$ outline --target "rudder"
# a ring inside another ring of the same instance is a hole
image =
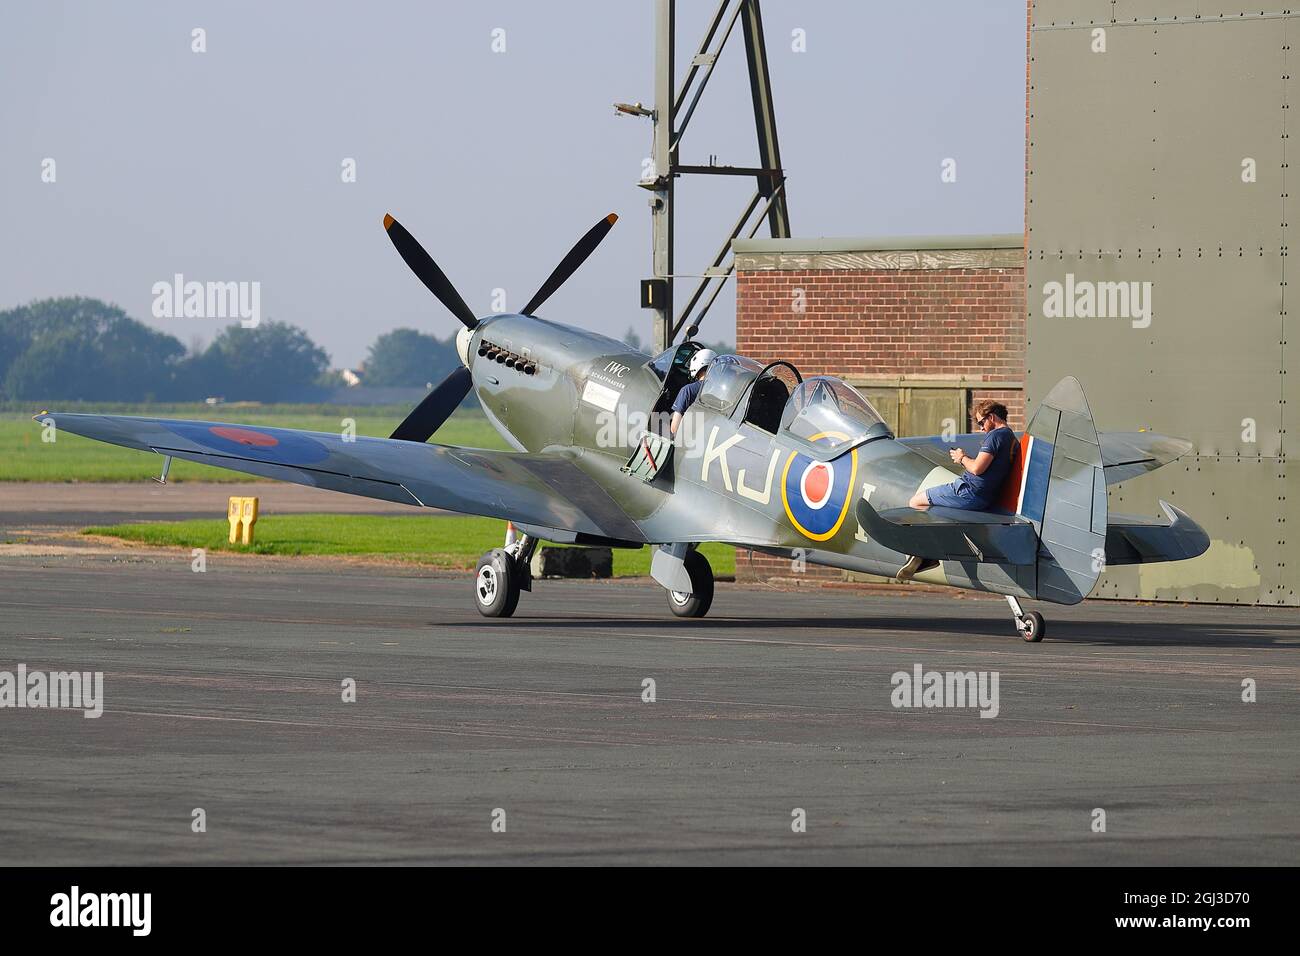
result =
[[[1021,470],[1015,512],[1031,521],[1039,535],[1036,596],[1055,603],[1076,604],[1089,594],[1104,567],[1107,524],[1106,480],[1098,435],[1084,392],[1076,378],[1065,377],[1045,396],[1021,440]]]

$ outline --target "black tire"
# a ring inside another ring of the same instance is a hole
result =
[[[1046,625],[1045,620],[1039,612],[1031,611],[1023,618],[1020,631],[1023,641],[1031,643],[1041,642],[1044,638]]]
[[[668,591],[668,605],[675,616],[686,618],[703,618],[707,613],[714,597],[714,579],[712,570],[707,559],[697,551],[690,551],[684,560],[684,565],[692,583],[693,593],[689,595],[673,591]]]
[[[520,591],[518,571],[512,559],[502,549],[495,549],[482,557],[478,563],[475,575],[475,604],[481,615],[488,617],[509,617],[513,615],[518,603]]]

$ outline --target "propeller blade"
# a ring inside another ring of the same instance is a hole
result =
[[[472,378],[468,369],[462,365],[454,370],[428,394],[397,428],[389,438],[417,442],[426,442],[453,412],[472,387]]]
[[[531,315],[581,266],[608,233],[619,217],[612,213],[602,219],[583,236],[568,253],[522,311],[522,314]]]
[[[468,329],[475,329],[478,323],[477,318],[433,259],[406,229],[390,215],[386,214],[384,218],[384,226],[390,239],[403,259],[422,282]]]

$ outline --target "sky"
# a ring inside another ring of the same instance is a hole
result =
[[[622,217],[598,251],[539,312],[545,317],[621,337],[630,326],[648,340],[651,313],[638,309],[638,281],[652,273],[649,194],[635,185],[652,144],[649,120],[614,115],[613,101],[653,103],[654,0],[395,2],[6,0],[0,8],[0,310],[49,296],[82,295],[104,299],[189,344],[210,341],[229,318],[153,316],[156,282],[259,282],[262,317],[300,325],[329,352],[336,367],[356,366],[378,334],[408,326],[446,338],[459,324],[408,271],[383,233],[382,216],[390,211],[421,241],[478,315],[491,312],[502,289],[506,308],[521,308],[578,237],[610,210]],[[762,8],[794,237],[1019,233],[1023,226],[1025,0],[763,0]],[[734,31],[680,147],[682,163],[755,165],[757,157],[742,38]],[[753,191],[752,181],[683,176],[677,187],[676,272],[702,272]],[[715,6],[712,0],[677,0],[679,83]],[[735,341],[731,280],[701,328],[701,339]],[[941,181],[944,160],[956,160],[956,182]],[[345,160],[355,161],[356,182],[343,182]],[[195,29],[204,30],[205,52],[193,51]],[[694,286],[685,278],[676,285],[681,303]]]

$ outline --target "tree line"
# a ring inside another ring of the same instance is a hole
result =
[[[235,323],[221,330],[206,347],[186,348],[178,338],[134,320],[118,307],[93,298],[67,297],[41,300],[0,313],[0,393],[5,399],[41,401],[168,402],[200,401],[210,397],[265,402],[318,401],[345,385],[340,375],[330,370],[330,357],[301,327],[268,319],[249,329]],[[365,385],[387,387],[422,387],[446,374],[457,362],[453,339],[442,340],[407,328],[383,334],[371,345],[364,376]]]

